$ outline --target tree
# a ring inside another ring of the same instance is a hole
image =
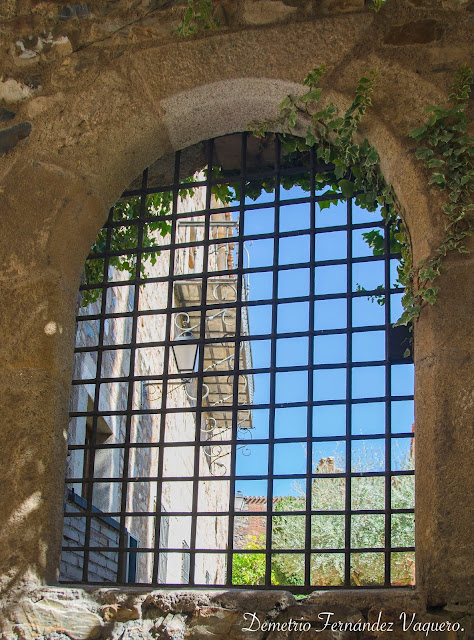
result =
[[[232,583],[242,585],[253,585],[264,584],[266,562],[264,553],[253,553],[251,554],[234,554],[232,564]],[[265,536],[247,536],[248,541],[244,549],[253,550],[265,549]],[[272,570],[272,584],[279,584],[273,571]]]
[[[340,514],[311,515],[311,548],[340,549],[339,553],[314,553],[311,559],[311,582],[315,585],[342,585],[344,581],[344,554],[345,538],[344,515]],[[385,540],[385,514],[356,513],[351,516],[351,548],[383,548]],[[351,505],[353,510],[383,510],[385,503],[385,479],[377,476],[363,476],[351,478]],[[283,515],[273,517],[272,547],[276,549],[305,549],[305,515]],[[338,477],[313,479],[311,498],[313,511],[339,511],[344,509],[345,499],[345,478]],[[356,585],[378,585],[384,582],[384,555],[381,551],[351,554],[351,584]],[[304,584],[304,569],[303,554],[274,554],[275,572],[283,577],[281,584]],[[391,545],[397,547],[412,547],[414,543],[414,513],[392,514],[391,525]],[[404,475],[391,477],[391,506],[395,509],[410,509],[413,505],[413,475]],[[412,553],[396,552],[392,554],[392,583],[401,585],[413,583],[414,558]],[[301,511],[306,508],[302,488],[296,484],[295,488],[301,493],[301,497],[284,497],[275,504],[275,511]],[[353,461],[354,471],[377,467],[377,452],[364,451],[362,459]],[[328,473],[327,465],[330,457],[320,462],[317,469],[318,473]],[[404,468],[411,468],[411,460],[406,459]]]
[[[297,550],[293,553],[272,553],[272,585],[304,585],[305,515],[300,515],[305,509],[305,498],[303,487],[297,482],[294,486],[299,495],[282,497],[275,504],[275,512],[295,512],[295,514],[275,515],[272,521],[272,548],[278,550]],[[378,476],[352,477],[351,486],[351,507],[356,513],[352,514],[351,533],[351,548],[383,548],[385,535],[385,514],[357,513],[357,510],[383,510],[385,505],[385,478]],[[311,585],[340,586],[344,584],[345,540],[344,514],[328,514],[311,515],[311,547],[323,549],[341,549],[335,553],[324,552],[311,554]],[[311,509],[319,511],[343,511],[345,504],[345,477],[322,477],[313,479],[311,495]],[[384,582],[384,552],[366,552],[351,554],[351,584],[356,585],[376,586]],[[265,573],[265,554],[234,554],[232,577],[233,584],[263,584]],[[391,546],[396,547],[414,547],[414,513],[398,513],[391,516]],[[414,475],[401,475],[391,477],[391,509],[411,509],[413,505]],[[403,585],[413,584],[414,574],[414,554],[410,552],[392,552],[391,572],[392,584]],[[352,462],[354,471],[381,466],[382,461],[377,459],[377,452],[364,449],[360,458]],[[340,472],[333,458],[324,458],[317,465],[316,472],[323,474]],[[245,548],[254,550],[265,549],[265,536],[248,536],[249,541]],[[412,468],[412,451],[402,465],[406,469]]]

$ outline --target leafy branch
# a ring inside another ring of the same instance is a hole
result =
[[[177,29],[177,33],[181,36],[188,36],[197,33],[201,28],[205,30],[218,28],[220,25],[220,21],[213,16],[214,10],[212,0],[188,0],[188,5],[185,11],[182,21]]]
[[[119,226],[113,226],[110,232],[110,252],[123,252],[128,249],[133,250],[137,247],[140,225],[134,222],[140,217],[140,198],[132,198],[115,203],[111,218],[111,223],[123,223]],[[105,226],[99,233],[97,238],[92,247],[90,257],[86,260],[84,274],[84,285],[100,284],[108,275],[104,274],[105,262],[103,255],[106,250],[108,230]],[[167,235],[171,228],[168,222],[161,218],[143,225],[142,246],[146,248],[156,245],[156,239],[157,233],[163,237]],[[172,193],[164,192],[149,196],[147,202],[147,208],[150,215],[164,216],[170,213],[172,198]],[[120,271],[129,273],[131,278],[135,276],[136,268],[136,256],[132,253],[128,255],[110,255],[108,260],[109,266],[114,267]],[[83,289],[80,306],[85,307],[98,300],[103,288]],[[146,261],[154,265],[160,252],[156,250],[144,254],[140,267],[141,275],[145,277]]]
[[[385,0],[371,0],[371,4],[370,7],[373,11],[377,12],[380,11],[381,8]]]
[[[356,89],[354,100],[343,116],[339,116],[339,109],[332,103],[318,110],[317,105],[321,97],[322,91],[317,85],[324,71],[324,64],[311,72],[304,81],[309,90],[303,95],[297,98],[287,96],[280,105],[280,116],[276,123],[259,123],[254,131],[256,135],[260,135],[271,126],[279,125],[286,132],[281,135],[283,147],[288,151],[297,150],[307,150],[316,145],[316,156],[327,164],[334,166],[333,175],[328,179],[327,174],[323,180],[333,182],[334,194],[339,191],[346,197],[355,197],[358,205],[370,211],[374,211],[380,206],[386,205],[384,215],[395,222],[396,214],[394,197],[392,187],[386,184],[379,167],[379,157],[376,151],[365,138],[360,145],[354,140],[358,126],[368,107],[372,105],[371,96],[377,73],[373,71],[361,78]],[[296,122],[299,114],[310,121],[306,131],[295,135],[300,125]]]
[[[114,205],[108,225],[112,224],[109,246],[107,250],[107,225],[101,229],[91,249],[89,257],[86,261],[83,278],[83,285],[101,285],[108,274],[104,273],[105,265],[104,252],[109,252],[108,265],[122,272],[128,273],[132,279],[136,276],[136,252],[139,236],[141,230],[141,245],[145,250],[156,246],[159,236],[164,237],[171,231],[171,226],[166,217],[171,214],[173,192],[167,191],[148,195],[145,204],[147,221],[142,225],[137,221],[141,216],[141,199],[137,197],[120,200]],[[161,252],[158,248],[142,254],[140,266],[140,274],[142,278],[146,278],[147,264],[154,265]],[[102,291],[102,286],[82,289],[81,306],[85,307],[98,300]],[[185,188],[179,190],[179,197],[194,196],[194,191],[192,187]],[[182,182],[193,182],[194,177],[192,176]],[[131,250],[131,254],[124,254],[127,250]],[[116,252],[122,255],[112,255]]]
[[[433,106],[427,108],[430,117],[426,125],[414,129],[408,133],[418,142],[423,140],[425,145],[417,150],[416,156],[425,161],[425,167],[434,170],[429,183],[447,191],[449,200],[443,209],[448,218],[445,238],[434,257],[413,267],[408,233],[400,217],[401,208],[390,185],[386,183],[380,170],[378,154],[365,138],[360,145],[355,139],[359,123],[370,105],[376,76],[375,70],[361,78],[355,92],[354,100],[342,117],[332,102],[322,109],[317,109],[323,90],[317,86],[324,72],[323,65],[310,72],[303,83],[309,89],[300,97],[287,96],[280,105],[280,116],[277,122],[256,124],[255,135],[261,135],[269,128],[279,128],[286,132],[281,135],[283,146],[289,149],[308,149],[316,145],[317,157],[334,167],[333,176],[325,176],[326,184],[331,184],[333,190],[326,192],[329,197],[338,191],[346,197],[355,197],[356,204],[372,212],[379,206],[386,222],[390,224],[390,249],[402,254],[398,270],[398,280],[406,288],[402,301],[404,311],[396,324],[408,324],[417,318],[424,304],[434,304],[439,288],[432,284],[440,272],[442,261],[449,251],[469,252],[463,241],[473,233],[473,207],[471,194],[474,190],[473,139],[467,136],[468,121],[465,113],[473,79],[472,70],[464,65],[455,79],[450,97],[451,107]],[[383,252],[383,238],[379,231],[363,234],[376,256]],[[310,120],[306,132],[301,130],[301,122]],[[321,208],[330,206],[332,200],[320,203]]]
[[[114,205],[109,225],[112,224],[109,245],[107,250],[107,225],[101,229],[90,251],[89,257],[86,261],[83,278],[83,285],[98,285],[93,288],[84,288],[81,293],[81,306],[85,307],[98,300],[102,291],[102,283],[108,276],[104,272],[105,266],[104,253],[109,252],[108,265],[123,273],[128,273],[131,279],[136,277],[136,250],[141,229],[141,247],[153,250],[142,253],[140,265],[140,276],[146,280],[148,265],[154,266],[161,253],[157,246],[160,236],[164,237],[171,232],[171,223],[165,218],[171,214],[173,191],[166,191],[148,195],[145,204],[145,222],[140,225],[141,199],[137,197],[120,200]],[[233,193],[227,185],[216,184],[211,186],[212,193],[222,204],[227,204],[233,199]],[[183,186],[178,192],[179,198],[193,197],[195,192],[192,186]],[[195,175],[183,179],[183,184],[192,183],[196,180]],[[217,178],[221,170],[215,165],[212,169],[212,176]],[[207,177],[208,170],[204,168],[204,172]],[[115,251],[118,255],[113,255]]]
[[[400,216],[400,206],[396,200],[391,185],[387,184],[380,170],[378,154],[365,138],[360,144],[355,138],[360,123],[367,110],[372,104],[371,98],[377,74],[374,70],[359,80],[352,103],[342,116],[333,102],[320,109],[318,104],[322,95],[322,88],[317,86],[326,68],[322,65],[310,72],[303,82],[307,89],[306,93],[298,97],[287,96],[280,105],[280,118],[274,123],[259,123],[254,130],[256,135],[263,135],[268,128],[282,129],[285,133],[281,134],[282,145],[287,151],[298,150],[307,150],[316,145],[316,156],[333,169],[316,176],[316,187],[330,186],[330,190],[325,192],[329,199],[318,203],[321,209],[329,207],[334,200],[330,198],[340,192],[346,198],[354,197],[357,205],[372,212],[380,207],[383,218],[390,226],[390,251],[402,254],[398,272],[400,282],[411,268],[411,256],[408,235]],[[378,231],[364,233],[364,238],[377,256],[384,252],[384,236]],[[308,123],[305,132],[300,125],[302,121]]]
[[[434,304],[439,288],[433,284],[440,274],[443,260],[450,251],[456,250],[461,253],[468,253],[469,249],[465,245],[465,239],[472,235],[474,224],[473,216],[474,206],[471,195],[474,190],[474,139],[468,136],[467,101],[469,97],[473,80],[473,74],[471,69],[463,65],[455,78],[449,98],[450,106],[444,107],[439,105],[426,107],[429,118],[425,125],[412,129],[408,135],[424,145],[418,148],[415,155],[418,159],[423,160],[426,168],[433,170],[429,183],[448,193],[448,203],[442,208],[447,217],[443,242],[430,259],[420,261],[416,268],[411,269],[407,275],[406,285],[408,290],[404,297],[405,316],[409,317],[418,314],[423,303]]]

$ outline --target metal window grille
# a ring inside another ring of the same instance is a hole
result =
[[[160,543],[159,545],[160,549],[164,549],[168,548],[169,544],[169,518],[166,514],[162,513],[160,520]],[[166,584],[167,574],[167,557],[165,553],[161,553],[159,558],[158,577],[158,583],[162,584]]]
[[[400,256],[390,252],[390,229],[384,226],[380,213],[367,213],[341,194],[327,196],[321,184],[328,167],[318,161],[314,151],[286,154],[278,138],[270,135],[260,142],[249,134],[234,134],[175,154],[172,180],[163,162],[144,171],[140,185],[133,184],[113,209],[88,258],[78,315],[66,485],[84,498],[79,504],[66,501],[61,580],[88,583],[126,583],[128,558],[133,558],[136,583],[219,587],[286,588],[302,594],[317,588],[396,586],[414,584],[413,367],[403,354],[407,333],[392,327],[402,298],[395,271]],[[195,367],[180,373],[172,350],[185,339],[198,350]],[[362,235],[371,231],[381,235],[384,250],[373,252]],[[240,570],[243,560],[251,569],[246,578]]]
[[[182,583],[188,585],[190,577],[190,566],[191,568],[190,554],[185,551],[183,551],[182,558],[182,571],[181,569]],[[183,550],[189,549],[188,543],[183,539],[182,544]]]

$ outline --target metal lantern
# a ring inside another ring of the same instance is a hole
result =
[[[199,346],[194,337],[191,331],[187,330],[176,338],[172,348],[174,356],[179,373],[184,376],[194,372]]]

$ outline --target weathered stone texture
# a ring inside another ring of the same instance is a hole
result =
[[[294,640],[303,638],[329,640],[357,640],[387,638],[414,640],[426,634],[426,629],[414,628],[414,624],[431,625],[428,637],[440,640],[455,640],[458,628],[459,637],[468,639],[472,611],[466,606],[454,605],[448,606],[434,614],[424,610],[418,599],[407,591],[398,592],[395,597],[377,592],[371,595],[354,594],[354,605],[339,605],[339,595],[316,593],[298,603],[288,592],[275,593],[254,591],[182,593],[154,592],[148,595],[142,590],[131,590],[126,598],[116,590],[74,590],[70,593],[52,588],[41,590],[13,606],[0,621],[0,629],[3,640],[59,640],[63,638],[120,640],[219,640],[226,638],[241,640],[251,637],[261,640]],[[391,608],[385,604],[390,598],[394,604]],[[454,630],[446,630],[454,625]]]
[[[0,110],[0,121],[3,122],[7,122],[15,118],[16,113],[7,109],[3,108],[1,109]]]
[[[31,132],[31,124],[28,122],[24,122],[13,126],[6,130],[0,131],[0,157],[8,153],[23,139],[28,137]]]
[[[298,8],[289,6],[281,0],[247,0],[244,5],[243,14],[244,21],[250,25],[260,25],[272,23],[284,20],[296,12]]]
[[[386,44],[399,46],[419,44],[425,44],[442,39],[444,32],[444,28],[441,22],[429,19],[416,21],[397,26],[392,26],[384,38],[384,43]]]
[[[275,117],[286,92],[297,93],[305,76],[315,65],[327,64],[322,84],[329,99],[342,109],[348,106],[358,78],[374,67],[379,71],[372,109],[363,121],[362,132],[379,151],[383,174],[391,182],[403,207],[416,262],[434,252],[444,232],[443,197],[427,185],[429,176],[414,156],[415,146],[406,131],[426,121],[425,106],[446,103],[454,73],[472,54],[472,2],[452,0],[388,0],[378,14],[360,1],[215,0],[222,27],[181,40],[176,32],[187,3],[163,0],[74,2],[45,0],[2,0],[1,4],[0,129],[6,147],[0,161],[2,327],[0,396],[3,400],[0,471],[1,479],[0,581],[5,599],[21,604],[15,613],[3,614],[4,638],[121,637],[209,637],[235,634],[240,612],[258,607],[266,615],[276,607],[265,593],[242,594],[239,607],[225,594],[199,597],[188,610],[180,596],[162,595],[169,609],[129,623],[100,612],[105,596],[90,597],[77,590],[22,599],[32,585],[56,580],[59,557],[68,400],[73,351],[74,318],[79,280],[87,253],[112,204],[142,170],[164,154],[208,138],[246,129],[249,121]],[[468,515],[472,479],[472,401],[468,384],[473,366],[465,335],[474,315],[466,288],[471,276],[469,259],[461,256],[449,258],[437,304],[424,309],[416,326],[417,516],[417,611],[424,615],[427,605],[437,606],[464,621],[468,611],[463,603],[472,600],[472,523]],[[381,595],[337,594],[323,606],[351,604],[365,616],[381,603]],[[290,595],[281,596],[285,609],[296,604]],[[392,593],[384,606],[399,611]],[[322,600],[311,595],[305,606]],[[409,596],[401,607],[411,608]]]
[[[75,606],[70,602],[65,603],[55,599],[44,598],[38,602],[27,600],[20,603],[13,616],[14,623],[9,623],[10,629],[2,622],[3,632],[6,638],[22,638],[22,640],[33,640],[39,637],[44,637],[53,632],[65,632],[67,636],[72,636],[78,640],[100,638],[103,621],[97,614],[93,613],[79,603]]]

